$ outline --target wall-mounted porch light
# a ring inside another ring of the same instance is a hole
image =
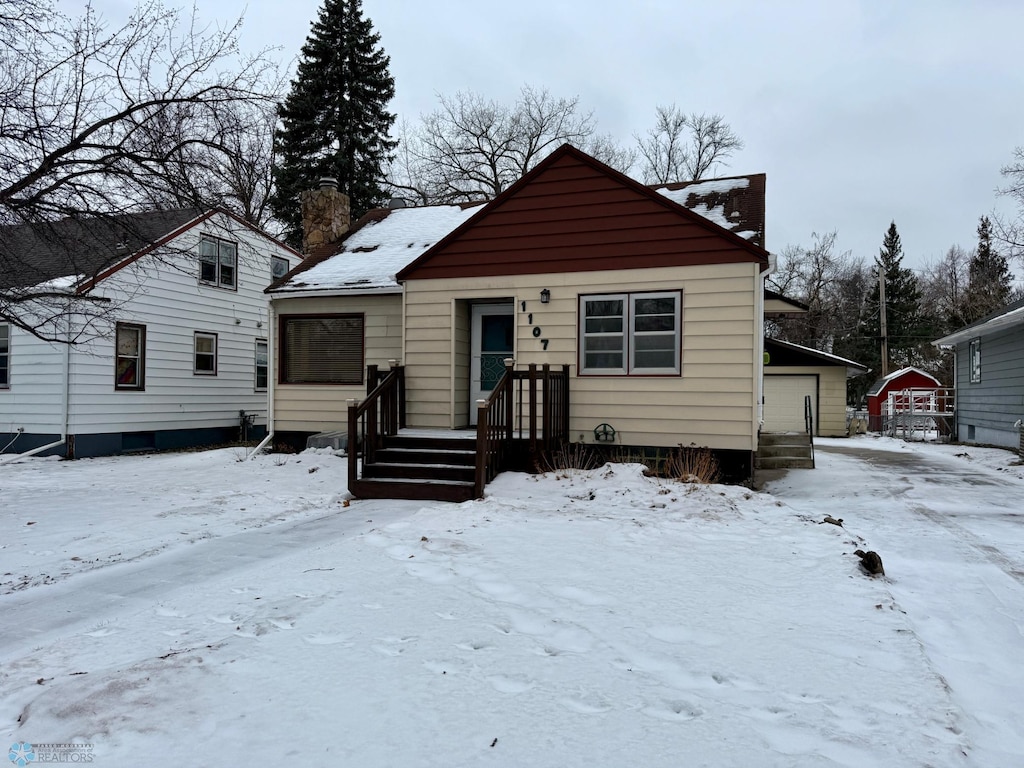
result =
[[[542,304],[547,304],[550,300],[551,294],[549,290],[545,288],[541,290],[540,295],[540,299]]]

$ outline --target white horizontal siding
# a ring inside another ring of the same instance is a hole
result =
[[[0,433],[16,432],[20,427],[27,433],[55,434],[61,432],[61,416],[63,404],[63,391],[64,349],[62,345],[45,342],[20,329],[10,326],[10,388],[0,390]]]
[[[191,429],[233,426],[239,423],[239,410],[257,414],[256,424],[265,424],[267,393],[255,390],[255,341],[269,338],[268,301],[263,291],[271,281],[271,255],[286,258],[293,267],[300,259],[273,241],[219,214],[187,231],[155,253],[144,257],[101,282],[93,294],[114,301],[119,320],[146,326],[145,391],[114,390],[114,340],[111,335],[71,352],[69,432],[74,434]],[[46,411],[47,423],[57,425],[60,413],[61,351],[55,348],[45,351],[47,363],[36,362],[31,373],[21,373],[11,386],[19,399],[13,409],[27,416],[34,408]],[[202,232],[238,243],[237,290],[225,290],[201,284],[198,279],[198,243]],[[218,334],[217,376],[193,375],[193,338],[196,331]],[[26,361],[13,359],[12,373]]]

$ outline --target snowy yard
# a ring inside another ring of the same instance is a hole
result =
[[[455,767],[460,766],[1024,766],[1024,504],[1024,470],[1009,452],[865,438],[819,441],[818,469],[790,471],[760,493],[737,487],[683,485],[647,478],[632,464],[561,477],[505,474],[489,487],[486,500],[459,505],[347,500],[344,460],[324,451],[241,461],[237,450],[84,460],[33,459],[0,467],[0,727],[7,744],[88,743],[96,766],[246,765]],[[858,568],[857,548],[878,550],[888,578],[868,578]],[[819,522],[827,515],[845,519],[843,528]]]

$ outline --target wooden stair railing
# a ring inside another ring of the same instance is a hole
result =
[[[563,365],[555,369],[547,364],[540,366],[531,363],[525,371],[512,371],[514,361],[508,359],[504,374],[487,399],[478,403],[475,486],[476,498],[482,497],[485,485],[508,466],[516,433],[521,438],[525,438],[531,466],[535,465],[537,457],[543,452],[553,450],[568,440],[569,424],[569,365]],[[518,404],[518,421],[514,418]],[[525,417],[527,421],[525,430],[523,423]]]
[[[349,487],[353,488],[358,480],[358,454],[362,453],[363,465],[374,463],[377,450],[381,447],[385,437],[396,435],[405,424],[405,387],[404,366],[392,365],[387,372],[380,372],[377,366],[371,364],[367,369],[367,397],[359,403],[350,403],[348,410],[348,473]]]
[[[514,374],[512,367],[515,362],[511,359],[506,359],[504,373],[486,400],[478,402],[476,453],[474,487],[474,494],[477,499],[483,496],[484,486],[500,472],[512,447],[513,433],[513,384]]]

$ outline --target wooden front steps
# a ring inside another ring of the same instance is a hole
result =
[[[785,433],[768,433],[762,432],[759,437],[758,448],[755,457],[755,469],[764,469],[814,468],[813,444],[810,435],[806,433],[789,432]]]
[[[350,493],[359,498],[380,498],[426,500],[461,502],[474,499],[474,476],[476,459],[475,432],[467,432],[466,437],[445,436],[405,435],[400,434],[383,438],[381,447],[376,450],[374,462],[363,465],[362,476],[349,486]]]

